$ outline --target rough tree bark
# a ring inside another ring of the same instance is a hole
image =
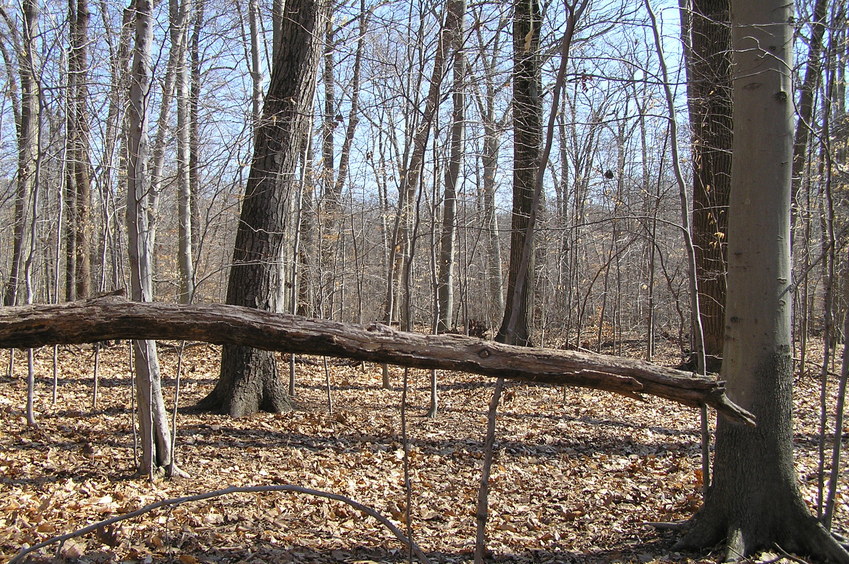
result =
[[[273,311],[280,284],[280,269],[277,264],[281,256],[289,195],[295,193],[296,170],[309,120],[314,91],[320,40],[315,34],[323,28],[325,10],[322,0],[292,0],[285,4],[279,48],[274,59],[270,84],[259,126],[255,133],[254,156],[241,211],[227,293],[227,303]],[[236,416],[247,415],[261,410],[276,412],[291,409],[287,392],[278,376],[273,353],[240,344],[223,347],[220,379],[211,393],[200,402],[200,407]]]
[[[848,554],[810,514],[800,494],[793,462],[792,386],[793,380],[790,311],[792,299],[790,263],[790,201],[793,143],[792,29],[793,5],[779,0],[734,0],[731,7],[732,41],[734,52],[734,154],[729,224],[729,260],[723,376],[728,382],[728,396],[757,417],[757,428],[743,426],[722,417],[718,418],[713,480],[702,508],[693,519],[691,530],[682,540],[680,546],[702,548],[725,542],[728,559],[737,560],[777,545],[788,551],[812,555],[819,560],[849,562]]]
[[[695,251],[697,284],[705,354],[708,360],[708,370],[715,371],[719,370],[724,342],[724,310],[726,287],[727,210],[731,184],[732,103],[731,96],[730,10],[729,0],[693,0],[682,11],[681,16],[687,62],[688,86],[688,102],[693,145],[693,187],[692,234]]]
[[[40,96],[35,67],[37,56],[35,45],[39,8],[39,3],[34,0],[26,0],[21,4],[22,14],[22,29],[19,36],[15,21],[3,10],[3,16],[7,21],[18,61],[18,69],[20,80],[20,103],[19,110],[16,114],[16,129],[18,145],[18,168],[16,181],[14,238],[10,274],[5,290],[4,301],[5,305],[14,305],[19,299],[18,295],[23,279],[24,261],[30,252],[28,232],[31,219],[31,198],[35,189],[37,153],[39,143],[40,125]]]
[[[88,24],[90,16],[87,0],[69,0],[70,49],[68,59],[68,92],[66,189],[68,206],[67,223],[67,281],[66,296],[68,300],[88,297],[91,293],[92,276],[91,271],[92,233],[91,210],[91,165],[89,156],[88,75]]]
[[[531,0],[514,2],[513,35],[513,107],[514,139],[513,202],[511,228],[510,265],[508,276],[504,316],[496,340],[512,344],[530,345],[531,341],[528,315],[531,310],[530,304],[533,294],[533,251],[527,256],[527,268],[520,267],[526,245],[532,248],[534,232],[528,228],[532,211],[542,136],[542,116],[540,56],[539,50],[541,17],[539,1]]]
[[[690,406],[708,404],[736,421],[751,422],[749,416],[726,399],[723,384],[710,377],[693,377],[691,373],[651,364],[641,360],[575,351],[520,347],[453,334],[429,335],[396,331],[380,323],[366,327],[353,324],[264,311],[255,308],[220,304],[192,305],[132,302],[114,295],[56,305],[15,306],[0,309],[0,348],[22,347],[91,342],[120,338],[147,339],[196,340],[225,345],[251,345],[261,349],[347,358],[380,363],[384,362],[413,367],[462,371],[532,383],[579,386],[616,392],[633,397],[644,394],[657,396]]]
[[[456,231],[456,211],[457,189],[463,155],[463,142],[465,123],[465,54],[463,48],[463,21],[465,10],[465,0],[448,0],[447,5],[446,32],[448,33],[453,63],[453,105],[450,138],[450,152],[445,174],[443,210],[438,259],[437,290],[437,333],[451,330],[454,306],[453,278]]]

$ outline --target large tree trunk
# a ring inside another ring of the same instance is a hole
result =
[[[724,343],[724,309],[726,289],[726,260],[727,210],[731,184],[732,103],[731,96],[731,69],[729,0],[693,0],[689,9],[682,10],[681,16],[684,30],[687,60],[690,123],[693,137],[693,241],[695,250],[697,283],[705,353],[711,371],[718,371]]]
[[[727,380],[729,397],[757,416],[757,428],[745,427],[721,417],[718,421],[713,480],[701,511],[694,517],[693,528],[680,544],[690,547],[708,547],[725,541],[729,559],[736,560],[777,545],[786,550],[849,563],[849,556],[810,515],[799,493],[793,462],[792,389],[792,349],[790,337],[791,279],[790,264],[790,199],[793,133],[792,32],[793,5],[776,0],[738,1],[732,3],[732,36],[734,51],[734,156],[729,226],[729,260],[723,376]]]
[[[295,193],[296,170],[309,120],[315,85],[319,41],[315,34],[323,27],[324,7],[321,0],[294,0],[286,3],[279,48],[273,63],[271,80],[260,124],[255,135],[254,157],[241,211],[227,293],[227,303],[272,311],[277,307],[276,298],[281,284],[279,264],[284,239],[289,197]],[[239,345],[228,345],[223,348],[220,378],[214,390],[199,403],[201,407],[236,416],[248,415],[259,410],[278,412],[290,409],[289,398],[277,374],[273,353]]]
[[[513,53],[514,59],[513,90],[514,154],[513,179],[513,202],[511,226],[510,265],[508,274],[507,291],[503,321],[496,337],[501,342],[522,345],[530,345],[531,341],[528,316],[530,312],[533,293],[533,252],[528,253],[527,260],[521,260],[526,247],[533,248],[533,229],[528,229],[531,217],[542,142],[542,114],[540,60],[539,49],[541,17],[539,3],[535,0],[515,2],[513,28]]]
[[[197,340],[225,345],[249,345],[268,350],[331,356],[414,367],[462,371],[538,384],[571,385],[618,392],[631,396],[642,394],[653,395],[691,406],[706,404],[736,420],[752,422],[748,415],[729,402],[724,393],[724,384],[711,377],[693,377],[691,373],[650,364],[640,360],[573,351],[519,347],[453,334],[433,335],[399,332],[377,323],[367,327],[335,321],[305,318],[289,314],[277,314],[254,308],[219,304],[193,305],[130,302],[120,297],[108,295],[95,299],[58,305],[41,305],[0,308],[0,348],[93,342],[115,338]]]

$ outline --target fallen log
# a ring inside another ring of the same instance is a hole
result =
[[[92,299],[55,305],[32,305],[0,308],[0,348],[28,348],[58,344],[75,344],[115,339],[157,339],[202,341],[217,344],[235,344],[282,352],[322,355],[421,368],[460,371],[527,382],[583,387],[610,391],[634,397],[644,394],[656,396],[690,406],[707,405],[736,421],[754,425],[754,417],[728,399],[722,382],[634,359],[575,351],[519,347],[453,334],[429,335],[398,331],[381,324],[367,326],[274,313],[244,307],[219,304],[188,305],[132,302],[119,295],[113,294]]]

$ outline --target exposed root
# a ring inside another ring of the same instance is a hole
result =
[[[746,542],[742,530],[735,528],[729,532],[725,546],[725,562],[739,562],[748,556]]]
[[[714,510],[713,515],[703,510],[691,518],[689,531],[675,544],[675,550],[690,551],[701,551],[715,548],[721,543],[725,562],[739,562],[747,559],[760,551],[778,548],[790,558],[793,553],[807,556],[818,562],[832,562],[842,564],[849,564],[849,551],[815,519],[808,515],[800,515],[793,519],[787,519],[783,533],[773,533],[774,538],[765,538],[763,529],[757,532],[740,524],[729,525],[725,517]]]

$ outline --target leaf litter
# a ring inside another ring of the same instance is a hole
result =
[[[98,404],[93,407],[92,347],[61,347],[57,402],[52,404],[52,348],[37,351],[36,428],[26,426],[25,359],[18,353],[14,376],[0,379],[0,558],[11,559],[21,548],[160,500],[238,486],[291,484],[344,495],[374,508],[404,529],[406,516],[400,413],[402,368],[390,367],[392,389],[382,390],[380,366],[330,362],[333,412],[328,412],[323,363],[297,363],[296,410],[285,414],[262,413],[238,419],[194,411],[191,407],[215,385],[219,348],[198,343],[185,349],[179,401],[177,459],[190,478],[151,482],[136,475],[133,454],[133,420],[126,345],[102,348]],[[643,402],[592,390],[508,383],[499,412],[489,505],[488,546],[493,562],[713,562],[715,558],[674,552],[675,531],[651,525],[686,520],[700,507],[702,483],[697,411],[652,397]],[[279,562],[403,562],[408,553],[382,525],[342,503],[286,493],[260,493],[227,496],[156,510],[44,551],[30,561],[228,563]],[[430,372],[412,370],[407,402],[413,538],[434,562],[471,562],[474,550],[476,493],[483,457],[482,447],[493,380],[469,374],[439,372],[440,414],[428,419]],[[812,507],[816,499],[818,380],[809,375],[796,378],[797,464],[804,496]],[[173,347],[161,348],[166,404],[172,405],[177,356]],[[847,474],[841,473],[834,530],[847,534]],[[288,360],[280,355],[281,374],[288,372]]]

